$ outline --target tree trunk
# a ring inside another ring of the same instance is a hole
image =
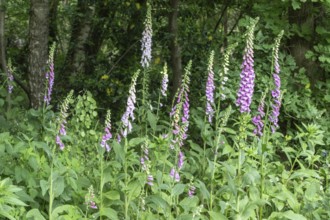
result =
[[[179,6],[179,0],[172,0],[170,1],[171,7],[171,12],[169,18],[169,23],[170,43],[171,65],[172,70],[173,74],[173,85],[171,95],[173,99],[176,93],[181,84],[182,74],[181,54],[181,51],[180,46],[178,42],[178,22],[177,22]]]
[[[93,15],[94,10],[89,6],[91,6],[88,1],[82,0],[78,0],[77,7],[76,15],[73,22],[72,27],[71,40],[70,38],[69,48],[67,53],[63,72],[65,72],[67,76],[71,76],[73,80],[78,74],[84,73],[85,69],[86,57],[86,46],[87,42],[91,29],[91,23]],[[68,79],[63,80],[67,81]]]
[[[97,62],[96,58],[104,40],[106,35],[108,34],[110,29],[109,25],[110,21],[112,21],[115,14],[115,10],[113,5],[110,4],[110,2],[104,1],[100,1],[96,3],[95,14],[95,18],[90,31],[89,34],[86,46],[86,56],[89,61],[90,62],[86,62],[85,67],[85,71],[84,71],[86,74],[93,73],[95,69],[95,66]]]
[[[50,4],[49,27],[49,36],[50,44],[51,46],[52,42],[57,41],[57,31],[58,33],[57,24],[57,20],[58,8],[59,0],[51,0]]]
[[[5,16],[5,2],[4,0],[0,0],[0,58],[1,68],[3,72],[3,73],[7,73],[6,61],[6,57],[5,50],[6,50],[4,30]]]
[[[289,9],[289,21],[291,25],[297,25],[300,29],[299,31],[306,33],[302,36],[297,34],[292,37],[289,42],[289,47],[291,55],[294,57],[296,62],[299,67],[303,67],[306,69],[306,73],[309,77],[313,85],[317,78],[316,75],[319,71],[319,67],[317,63],[311,60],[306,59],[305,55],[307,51],[313,49],[315,32],[315,19],[313,11],[313,3],[308,2],[303,4],[302,4],[300,9],[298,10]]]
[[[29,81],[31,100],[31,104],[33,108],[37,108],[42,106],[44,96],[45,88],[45,75],[47,66],[48,54],[48,47],[49,25],[49,0],[31,0],[29,26],[29,58],[28,62],[29,66]]]

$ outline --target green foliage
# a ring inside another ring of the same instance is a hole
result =
[[[272,103],[270,91],[273,87],[272,75],[273,70],[271,57],[274,39],[282,28],[286,30],[284,40],[297,33],[309,38],[309,31],[293,26],[292,31],[286,20],[277,18],[285,8],[300,9],[305,1],[291,0],[282,3],[265,1],[256,2],[251,9],[251,14],[261,14],[255,34],[255,61],[256,85],[250,114],[241,115],[235,105],[244,39],[241,35],[248,24],[250,17],[244,15],[238,22],[231,36],[226,36],[227,43],[235,42],[236,49],[234,53],[231,46],[224,54],[218,52],[223,40],[222,31],[212,33],[211,29],[215,26],[216,19],[209,15],[213,9],[217,13],[221,12],[221,5],[208,3],[203,12],[201,0],[182,4],[181,9],[184,15],[201,13],[204,17],[184,16],[181,21],[185,26],[180,30],[184,60],[194,59],[190,75],[183,84],[191,99],[188,138],[183,140],[183,146],[171,149],[174,137],[169,113],[171,106],[158,96],[161,75],[159,63],[167,54],[161,46],[155,46],[155,61],[145,74],[150,79],[142,78],[137,85],[137,108],[134,112],[133,132],[119,142],[116,135],[122,133],[119,119],[123,112],[129,80],[129,74],[121,74],[137,69],[139,57],[133,52],[123,65],[109,74],[104,71],[102,61],[114,65],[130,39],[123,29],[133,29],[129,15],[135,15],[143,7],[132,1],[114,2],[117,10],[112,21],[114,32],[118,34],[117,39],[108,33],[107,46],[102,47],[94,73],[77,77],[77,84],[83,83],[86,88],[98,88],[92,92],[85,90],[76,97],[66,103],[65,116],[53,106],[26,110],[26,99],[15,90],[11,100],[7,100],[6,86],[0,87],[0,168],[0,217],[11,219],[224,219],[330,219],[329,164],[330,127],[329,116],[330,91],[329,82],[312,83],[305,70],[297,66],[293,57],[280,48],[279,61],[281,65],[282,101],[279,130],[272,134],[268,119]],[[225,76],[229,76],[225,88],[216,90],[214,107],[216,111],[213,125],[206,120],[204,91],[207,69],[206,58],[211,48],[214,52],[215,87],[219,88]],[[323,70],[328,70],[327,29],[320,27],[315,28],[321,40],[306,55],[308,59],[319,61]],[[100,124],[103,112],[98,106],[109,105],[115,117],[109,153],[100,146],[104,129]],[[264,136],[258,139],[254,134],[251,119],[257,112],[258,100],[265,94],[266,109]],[[166,26],[166,19],[158,14],[165,2],[153,1],[153,27],[157,27],[155,40],[162,39],[162,31]],[[180,182],[169,176],[172,168],[178,165],[178,151],[184,152],[184,166],[178,170]],[[64,121],[68,133],[61,136],[66,147],[62,150],[58,148],[55,138],[59,131],[59,123]],[[60,6],[60,14],[76,15],[70,3]],[[68,20],[60,22],[64,42],[68,40]],[[148,169],[144,169],[141,159],[148,149]],[[234,8],[236,3],[230,3],[228,15],[240,15]],[[181,121],[182,102],[175,119]],[[8,5],[10,10],[21,1],[13,2]],[[117,44],[112,53],[108,47]],[[141,87],[147,95],[141,98]],[[153,178],[152,184],[148,184],[150,174]],[[236,23],[232,18],[227,24]],[[261,15],[262,10],[272,10],[265,13]],[[16,56],[14,48],[10,56]],[[227,99],[220,99],[224,93]],[[8,111],[9,101],[12,107]],[[191,193],[192,186],[196,191]]]

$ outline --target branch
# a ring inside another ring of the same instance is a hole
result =
[[[229,2],[227,1],[225,6],[222,11],[220,17],[217,22],[214,28],[213,33],[213,35],[216,31],[221,22],[222,19],[226,11],[229,6]]]

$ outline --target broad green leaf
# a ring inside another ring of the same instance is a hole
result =
[[[61,176],[60,176],[56,178],[53,183],[53,190],[54,198],[58,197],[59,196],[63,193],[65,186],[64,178]]]
[[[113,210],[115,209],[107,208],[103,208],[100,213],[100,216],[105,216],[109,218],[107,219],[115,220],[119,219],[118,216],[117,211]]]
[[[284,211],[283,216],[291,220],[307,220],[305,217],[300,214],[297,214],[290,210],[285,212]]]
[[[198,197],[194,196],[192,197],[187,197],[185,198],[179,203],[181,207],[185,208],[185,207],[189,208],[193,208],[198,206],[199,201]]]
[[[26,215],[26,218],[29,220],[46,220],[42,215],[38,209],[34,209],[30,210]]]
[[[110,191],[109,191],[105,193],[103,193],[103,196],[110,200],[120,200],[120,193],[118,191],[112,190]]]
[[[146,198],[146,202],[149,202],[154,204],[158,207],[159,207],[163,210],[165,211],[166,210],[169,208],[169,204],[159,195],[151,195]]]
[[[7,204],[22,206],[27,206],[26,204],[17,198],[12,196],[5,196],[7,197],[3,197],[3,198]]]
[[[181,183],[177,184],[173,187],[172,191],[172,195],[175,196],[177,196],[183,193],[185,188],[185,184],[179,184]]]
[[[58,219],[58,218],[61,214],[65,212],[69,213],[72,210],[78,209],[75,206],[71,205],[63,205],[61,206],[60,206],[54,209],[52,213],[52,215],[51,213],[53,219]]]
[[[128,192],[128,196],[130,200],[132,200],[136,198],[140,195],[141,189],[142,188],[139,182],[138,181],[134,181],[129,183],[127,188]]]
[[[210,211],[208,212],[211,218],[209,219],[212,220],[228,220],[228,218],[224,216],[221,212]]]
[[[132,147],[140,144],[145,141],[145,138],[134,138],[130,140],[129,141],[128,146]]]
[[[147,118],[150,125],[153,131],[155,131],[157,127],[157,119],[155,115],[150,111],[148,111],[147,114]]]
[[[282,186],[282,191],[286,197],[287,199],[287,201],[289,205],[293,210],[297,212],[299,210],[300,206],[300,204],[294,194],[293,194],[288,190],[287,189],[285,186]]]
[[[10,220],[17,220],[12,216],[7,213],[9,212],[0,209],[0,216],[3,216]]]
[[[123,147],[116,141],[115,140],[112,144],[116,157],[116,160],[121,162],[124,163],[125,159],[125,155]]]

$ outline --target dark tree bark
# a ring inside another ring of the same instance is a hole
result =
[[[319,67],[317,63],[311,60],[306,59],[305,55],[308,50],[312,50],[314,44],[315,30],[315,13],[313,13],[314,7],[314,3],[308,2],[301,5],[301,8],[297,10],[289,9],[289,21],[291,25],[297,25],[297,27],[306,29],[304,31],[310,33],[302,35],[297,34],[291,37],[289,41],[289,47],[291,55],[294,57],[296,62],[299,67],[304,67],[313,85],[317,78],[316,76],[320,71]]]
[[[95,69],[96,59],[98,53],[101,47],[106,35],[108,34],[110,29],[109,26],[110,21],[113,19],[116,10],[112,7],[111,8],[110,2],[106,1],[100,1],[96,3],[95,14],[95,18],[93,23],[91,26],[91,30],[89,34],[86,46],[86,56],[90,62],[86,62],[84,71],[86,74],[93,73]]]
[[[70,40],[69,47],[66,58],[63,71],[61,72],[65,72],[65,75],[75,78],[79,74],[84,73],[85,69],[86,57],[86,46],[87,42],[91,29],[91,22],[93,15],[94,11],[88,1],[84,0],[78,0],[77,7],[76,15],[73,22],[72,27],[72,31]],[[68,79],[63,80],[67,81]]]
[[[179,0],[172,0],[170,1],[171,7],[171,12],[169,18],[169,23],[170,43],[171,65],[172,70],[173,74],[173,85],[171,94],[172,98],[175,96],[176,92],[180,86],[181,85],[182,73],[181,52],[180,46],[178,42],[178,22]]]
[[[58,8],[59,0],[51,0],[50,3],[50,13],[49,29],[50,44],[51,46],[52,42],[57,41],[57,31],[58,33],[57,24],[57,20]]]
[[[1,68],[4,73],[8,72],[7,71],[6,59],[6,55],[5,50],[6,52],[5,37],[4,30],[5,30],[4,26],[5,22],[5,2],[4,0],[0,0],[0,56]]]
[[[44,93],[45,89],[45,74],[47,65],[48,55],[48,47],[49,25],[49,0],[31,0],[29,24],[29,57],[28,61],[29,67],[28,66],[29,72],[29,83],[31,99],[31,105],[33,108],[37,108],[41,106],[43,102]]]

